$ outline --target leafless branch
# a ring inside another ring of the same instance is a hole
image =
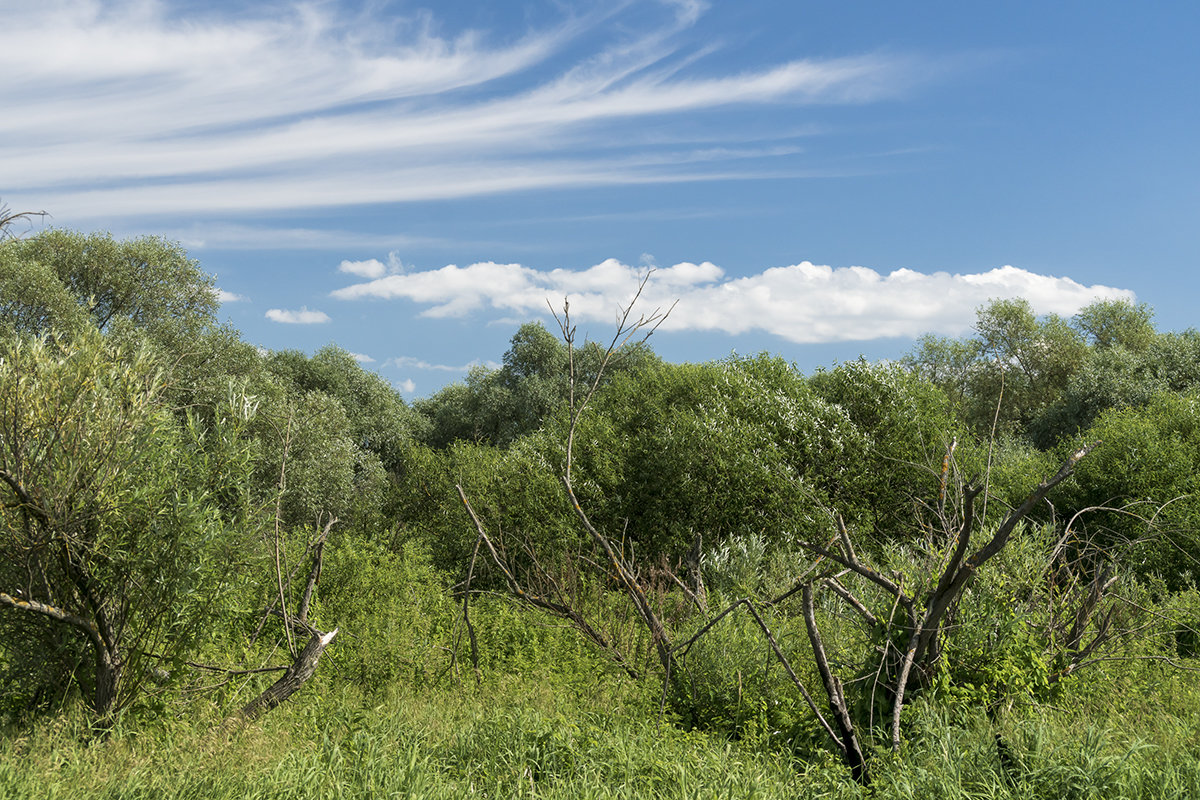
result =
[[[501,572],[512,595],[525,603],[566,619],[598,647],[607,653],[632,677],[637,678],[638,674],[616,647],[601,634],[575,609],[567,605],[526,590],[518,580],[487,534],[482,522],[471,506],[462,486],[456,485],[456,489],[463,504],[475,527],[480,540],[490,554],[492,561]]]

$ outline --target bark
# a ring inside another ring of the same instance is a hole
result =
[[[865,787],[870,781],[865,755],[861,747],[846,701],[842,683],[832,673],[816,621],[812,583],[806,583],[803,588],[802,598],[804,619],[817,668],[823,682],[840,736],[839,744],[844,761],[850,769],[854,780]]]
[[[315,634],[299,654],[283,676],[259,695],[248,703],[238,712],[236,719],[245,722],[251,722],[280,705],[299,690],[315,673],[320,656],[339,631],[335,628],[332,632]]]
[[[54,605],[34,600],[24,600],[0,591],[0,605],[14,609],[44,616],[74,628],[86,636],[93,652],[95,671],[93,690],[90,705],[101,720],[106,721],[110,719],[116,706],[124,663],[111,635],[101,631],[95,622]]]

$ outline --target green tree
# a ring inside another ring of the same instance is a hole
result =
[[[297,392],[319,391],[336,400],[344,411],[351,439],[358,449],[374,453],[389,472],[401,472],[415,433],[426,424],[424,419],[410,408],[396,390],[377,374],[364,370],[349,352],[330,344],[318,351],[310,358],[297,351],[281,351],[270,354],[266,363],[267,370]]]
[[[1184,393],[1163,391],[1142,407],[1109,410],[1101,414],[1093,426],[1073,441],[1101,441],[1090,460],[1082,463],[1069,505],[1061,511],[1072,513],[1089,508],[1120,509],[1091,511],[1081,517],[1079,529],[1088,537],[1105,546],[1134,544],[1132,567],[1142,575],[1160,575],[1175,589],[1195,582],[1200,573],[1200,455],[1200,390]]]
[[[155,236],[119,241],[108,234],[85,234],[61,230],[50,230],[25,239],[11,239],[0,244],[0,296],[4,297],[3,315],[8,329],[26,333],[45,333],[51,330],[79,329],[81,314],[103,331],[131,326],[182,352],[191,336],[214,322],[218,303],[214,282],[178,244]],[[66,298],[74,298],[77,307],[72,308]]]
[[[904,360],[909,369],[941,386],[951,400],[960,403],[961,413],[971,429],[981,436],[990,436],[994,428],[999,433],[1022,433],[1030,422],[1060,399],[1071,378],[1080,367],[1088,350],[1084,335],[1057,314],[1038,318],[1027,300],[996,300],[978,309],[974,337],[962,343],[930,337],[921,340],[918,349]]]
[[[1131,347],[1119,342],[1103,348],[1098,346],[1092,349],[1058,401],[1030,423],[1030,438],[1042,447],[1050,447],[1064,437],[1071,437],[1086,429],[1106,410],[1143,407],[1164,392],[1186,392],[1200,385],[1200,333],[1191,330],[1180,333],[1155,334],[1147,341],[1137,340],[1137,347]]]
[[[830,501],[846,517],[869,529],[877,541],[912,538],[916,533],[912,513],[915,502],[927,500],[936,493],[939,479],[935,475],[952,442],[963,433],[953,415],[949,401],[936,385],[893,363],[869,363],[862,359],[815,372],[809,383],[818,395],[842,410],[862,438],[863,447],[831,482]]]
[[[762,355],[697,365],[656,364],[615,377],[582,421],[577,441],[577,491],[592,514],[611,530],[626,530],[638,544],[637,556],[654,562],[660,556],[686,553],[697,533],[710,545],[734,536],[769,533],[777,541],[781,530],[811,527],[853,458],[847,454],[860,452],[866,442],[842,409],[816,395],[799,372],[782,359]]]
[[[0,341],[0,613],[0,683],[13,703],[79,684],[91,708],[105,721],[136,698],[156,663],[149,657],[183,658],[220,609],[221,597],[236,579],[233,565],[245,561],[243,528],[252,514],[245,483],[250,457],[240,433],[255,408],[249,399],[239,398],[214,414],[214,424],[202,427],[193,416],[180,418],[165,401],[162,379],[147,351],[124,352],[93,329],[73,338],[17,338]]]
[[[548,417],[567,405],[569,386],[568,354],[565,344],[539,322],[523,324],[512,338],[501,367],[495,370],[480,366],[473,368],[464,383],[452,384],[426,400],[418,401],[414,407],[430,420],[425,440],[434,447],[444,447],[457,440],[507,446],[522,436],[538,429]],[[649,347],[631,343],[615,354],[606,371],[609,377],[658,361]],[[601,351],[594,343],[587,343],[575,352],[579,385],[583,385],[597,373]]]
[[[1095,348],[1102,350],[1119,347],[1135,352],[1144,350],[1155,340],[1156,332],[1153,322],[1153,311],[1145,304],[1134,304],[1128,300],[1113,301],[1098,301],[1082,309],[1072,320],[1072,326],[1082,333]]]

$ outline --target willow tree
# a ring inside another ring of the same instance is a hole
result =
[[[124,352],[93,329],[71,339],[17,337],[0,341],[0,687],[12,703],[63,693],[76,684],[100,719],[108,719],[134,699],[159,665],[184,658],[219,608],[240,544],[236,517],[250,507],[237,499],[249,457],[237,433],[253,410],[250,403],[232,403],[218,413],[216,422],[202,427],[164,402],[164,384],[147,350]]]

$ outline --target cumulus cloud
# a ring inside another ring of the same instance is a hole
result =
[[[374,363],[375,359],[368,355],[364,354],[355,353],[351,352],[350,354],[352,358],[356,361],[360,363]]]
[[[246,301],[248,298],[242,295],[227,291],[218,287],[217,289],[218,299],[219,303],[225,303]]]
[[[416,383],[411,379],[405,379],[394,382],[394,385],[401,393],[410,395],[416,392]]]
[[[377,259],[371,259],[356,261],[344,260],[339,264],[338,272],[347,273],[370,279],[376,279],[388,274],[394,274],[403,271],[403,266],[396,252],[394,251],[388,254],[387,264]]]
[[[304,306],[300,310],[269,309],[265,314],[266,318],[274,322],[290,324],[317,324],[329,322],[331,318],[320,310],[311,310]]]
[[[387,268],[383,263],[376,259],[368,259],[370,260],[357,261],[343,260],[340,264],[338,270],[340,272],[352,274],[365,278],[374,279],[384,276],[387,272]]]
[[[763,125],[732,126],[715,136],[710,126],[678,124],[677,145],[653,147],[611,133],[618,124],[627,132],[640,117],[663,120],[734,106],[867,103],[897,96],[933,69],[912,59],[880,55],[792,60],[734,74],[715,74],[691,66],[713,45],[684,36],[704,10],[704,3],[683,0],[639,10],[636,25],[622,22],[627,7],[574,13],[515,37],[471,29],[444,35],[430,15],[340,14],[333,5],[296,2],[261,13],[204,10],[173,0],[49,0],[8,9],[0,33],[0,72],[21,78],[0,83],[0,136],[6,140],[5,199],[20,204],[26,196],[61,216],[82,217],[282,210],[449,198],[540,188],[613,185],[735,177],[779,177],[783,168],[748,170],[746,160],[795,155],[794,131],[762,136]]]
[[[902,268],[885,274],[863,266],[834,268],[806,262],[768,269],[743,277],[729,277],[716,264],[683,262],[651,271],[640,304],[646,310],[676,306],[662,329],[680,331],[716,331],[733,334],[763,331],[797,343],[821,343],[915,336],[929,332],[959,335],[971,326],[976,308],[995,298],[1026,298],[1038,313],[1073,314],[1086,305],[1100,299],[1134,299],[1132,291],[1100,285],[1085,286],[1067,277],[1041,275],[1009,265],[974,274],[924,273]],[[522,265],[485,262],[391,275],[337,289],[332,296],[345,300],[369,298],[404,299],[426,306],[422,314],[429,317],[500,314],[539,317],[568,298],[575,319],[612,322],[614,312],[628,303],[646,270],[610,259],[583,270],[538,270]]]

